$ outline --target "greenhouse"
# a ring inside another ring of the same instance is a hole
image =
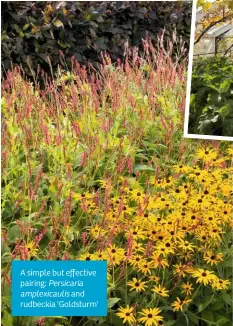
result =
[[[226,20],[220,23],[213,26],[201,37],[200,41],[195,44],[194,51],[194,58],[201,56],[214,56],[218,54],[222,54],[224,56],[228,56],[233,57],[233,25],[230,20],[226,19]],[[202,25],[198,23],[203,19],[203,12],[202,8],[197,9],[196,24],[196,33],[202,33]]]
[[[197,2],[200,6],[197,10],[194,49],[194,58],[192,70],[191,96],[189,114],[189,125],[188,130],[189,134],[219,137],[233,137],[233,1],[211,1],[201,0]]]

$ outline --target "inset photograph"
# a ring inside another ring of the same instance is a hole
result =
[[[193,60],[191,87],[191,92],[189,105],[188,124],[188,134],[206,135],[213,136],[224,136],[233,137],[233,1],[215,1],[206,0],[197,2],[196,20],[196,24],[194,41]]]

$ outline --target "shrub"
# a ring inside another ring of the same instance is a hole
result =
[[[191,101],[190,105],[189,133],[197,134],[227,136],[233,136],[233,60],[230,58],[215,57],[211,58],[201,59],[194,62],[194,67],[192,77]]]
[[[159,32],[166,27],[166,37],[175,29],[185,42],[185,45],[188,49],[191,20],[191,2],[173,2],[168,5],[167,1],[157,2],[140,2],[136,1],[128,2],[80,2],[76,1],[54,2],[39,1],[35,2],[6,2],[2,1],[2,63],[5,70],[10,69],[11,61],[15,64],[22,64],[25,73],[29,76],[37,73],[38,65],[45,71],[56,70],[58,64],[65,68],[62,52],[65,56],[67,65],[71,68],[71,56],[86,66],[89,61],[95,66],[101,62],[100,53],[106,49],[115,63],[118,58],[123,58],[125,44],[141,47],[141,39],[148,35],[152,40],[156,41]]]

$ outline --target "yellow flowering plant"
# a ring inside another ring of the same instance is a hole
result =
[[[108,316],[104,318],[74,317],[61,319],[64,325],[84,325],[89,326],[106,325],[119,326],[126,325],[139,326],[175,325],[180,326],[211,325],[230,326],[231,320],[232,234],[232,146],[226,142],[183,139],[182,134],[185,97],[187,59],[176,59],[171,49],[166,52],[150,45],[150,52],[142,59],[132,60],[115,67],[107,56],[99,73],[95,73],[89,78],[85,69],[75,65],[72,79],[60,84],[61,72],[51,81],[45,80],[45,90],[26,81],[19,68],[9,71],[2,85],[2,126],[4,133],[2,148],[2,231],[3,242],[2,259],[3,311],[11,311],[6,298],[9,294],[11,265],[12,259],[31,260],[106,260],[108,264]],[[14,325],[34,325],[28,317],[14,317]],[[57,319],[45,318],[46,325],[54,325]]]

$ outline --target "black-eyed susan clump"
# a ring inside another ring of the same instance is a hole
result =
[[[145,52],[147,57],[141,58],[135,51],[132,59],[114,66],[106,55],[99,73],[88,74],[86,69],[73,62],[73,70],[69,74],[58,70],[58,76],[51,81],[44,79],[44,89],[25,80],[20,69],[11,70],[2,84],[2,186],[2,291],[3,321],[11,325],[55,325],[118,326],[126,325],[141,326],[174,325],[178,326],[231,325],[232,229],[232,147],[226,143],[183,140],[182,135],[186,80],[186,56],[181,50],[176,58],[172,53],[172,42],[167,52],[161,44],[156,49],[149,42]],[[11,282],[10,277],[12,259],[33,260],[41,259],[50,260],[108,260],[108,316],[104,318],[77,317],[67,318],[43,318],[11,317],[9,302]]]
[[[90,255],[91,259],[97,259],[99,253],[108,260],[109,272],[109,295],[119,298],[118,308],[114,310],[117,316],[121,318],[124,324],[133,325],[181,325],[188,318],[191,324],[199,325],[212,321],[217,324],[223,323],[230,325],[230,314],[226,315],[231,303],[231,276],[232,238],[231,234],[232,226],[232,174],[231,159],[232,149],[228,148],[225,152],[209,147],[204,147],[197,150],[194,156],[195,160],[192,164],[181,163],[171,166],[169,175],[165,175],[161,170],[158,176],[152,176],[148,182],[147,187],[143,189],[142,185],[133,178],[122,177],[119,189],[115,189],[109,184],[104,188],[104,192],[108,199],[108,209],[97,207],[93,208],[88,212],[88,216],[98,216],[100,220],[87,228],[87,236],[90,245],[86,247],[86,255]],[[88,206],[88,202],[93,203],[95,195],[91,198],[80,200],[84,206]],[[224,318],[220,319],[218,310],[226,309]],[[77,259],[84,258],[80,255]]]

